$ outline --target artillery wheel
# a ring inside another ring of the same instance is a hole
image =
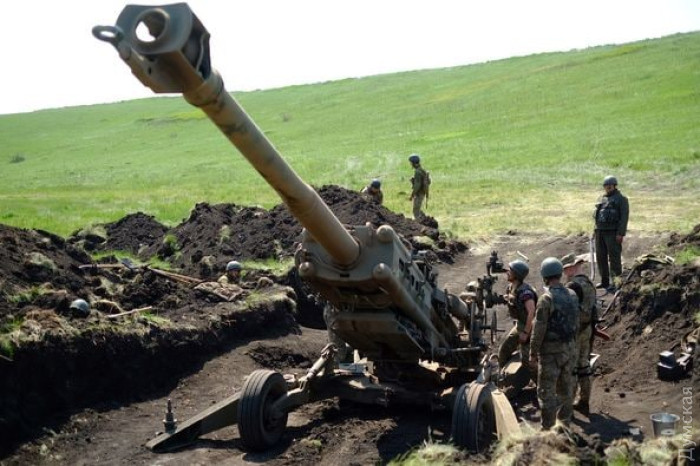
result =
[[[272,403],[287,393],[287,385],[281,373],[269,370],[256,370],[250,374],[243,386],[238,408],[238,427],[242,442],[249,450],[262,451],[272,446],[279,441],[286,427],[287,419],[287,414],[274,416],[271,410]]]
[[[452,415],[452,438],[455,445],[479,453],[486,451],[496,437],[496,421],[492,397],[487,385],[479,383],[462,384],[457,393]]]

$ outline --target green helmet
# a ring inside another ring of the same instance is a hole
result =
[[[561,277],[563,270],[563,266],[560,260],[554,257],[549,257],[544,259],[541,265],[540,272],[541,276],[545,279],[555,277]]]
[[[419,155],[414,153],[415,154],[410,155],[408,159],[412,164],[416,164],[420,163],[420,157]]]
[[[512,271],[515,276],[518,280],[522,281],[526,278],[529,273],[529,266],[523,261],[518,259],[513,261],[508,264],[508,269]]]
[[[74,313],[80,316],[85,316],[89,315],[90,311],[89,304],[85,300],[81,299],[75,299],[70,305],[70,310],[76,312]]]
[[[603,186],[612,185],[617,185],[618,183],[616,177],[612,176],[607,176],[604,178],[603,185]]]
[[[230,261],[226,266],[226,272],[234,270],[240,271],[242,270],[242,266],[239,262],[234,260],[235,261]]]

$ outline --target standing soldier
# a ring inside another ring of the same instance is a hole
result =
[[[381,182],[377,179],[373,179],[370,184],[362,189],[361,194],[366,200],[382,205],[383,201],[383,193],[381,189]]]
[[[499,347],[498,358],[499,366],[504,367],[515,350],[519,347],[523,366],[527,367],[530,348],[529,344],[537,300],[537,295],[535,291],[529,284],[524,282],[529,272],[529,266],[522,260],[514,260],[507,265],[507,279],[509,283],[506,294],[509,316],[517,321],[515,325],[505,338]]]
[[[534,327],[530,345],[530,365],[538,367],[538,384],[537,393],[541,411],[542,430],[549,430],[554,424],[557,418],[565,424],[569,423],[573,410],[573,391],[575,384],[573,370],[575,351],[575,339],[578,328],[578,299],[574,291],[563,286],[560,281],[563,271],[562,263],[554,257],[548,257],[542,262],[540,271],[545,284],[546,290],[537,303]]]
[[[569,282],[565,285],[575,291],[580,303],[579,318],[579,329],[577,335],[577,364],[575,371],[578,377],[578,383],[571,395],[575,398],[577,388],[580,388],[579,400],[573,407],[588,417],[591,391],[591,381],[590,356],[593,337],[593,328],[597,319],[597,308],[595,287],[591,280],[583,273],[582,264],[587,260],[582,256],[576,256],[572,253],[562,257],[563,272]]]
[[[613,176],[606,176],[603,182],[605,193],[596,204],[594,215],[595,227],[596,259],[601,280],[595,287],[605,289],[609,292],[615,292],[614,278],[620,276],[622,272],[621,258],[623,238],[626,234],[629,214],[629,205],[628,200],[617,188],[617,179]]]
[[[414,170],[414,176],[411,178],[412,190],[409,200],[413,201],[413,215],[415,220],[418,220],[425,215],[422,210],[422,204],[428,193],[429,185],[429,180],[427,172],[420,166],[420,156],[417,154],[411,154],[408,159]]]

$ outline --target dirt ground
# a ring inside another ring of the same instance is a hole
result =
[[[291,256],[301,228],[282,205],[271,210],[238,206],[198,204],[188,219],[171,229],[140,212],[98,229],[77,232],[65,239],[47,232],[21,230],[0,224],[0,321],[6,343],[0,365],[0,464],[279,464],[383,464],[427,440],[448,441],[450,414],[410,408],[369,408],[333,400],[308,404],[290,415],[287,429],[278,447],[261,455],[244,451],[235,426],[212,433],[183,450],[155,455],[143,446],[161,430],[167,400],[171,398],[176,417],[181,421],[238,391],[249,372],[262,367],[300,375],[312,365],[326,341],[326,331],[319,327],[319,306],[293,275],[271,276],[276,284],[256,290],[255,280],[265,271],[246,277],[251,282],[232,301],[151,270],[120,267],[112,256],[99,261],[115,268],[79,268],[93,261],[87,252],[124,250],[143,260],[154,255],[171,263],[180,274],[205,280],[217,277],[229,259],[283,259]],[[679,265],[648,263],[631,274],[604,319],[611,342],[597,340],[594,350],[602,356],[596,372],[590,418],[576,413],[574,431],[582,436],[583,447],[599,451],[613,439],[650,437],[649,415],[663,410],[681,415],[684,389],[693,390],[693,406],[700,406],[698,371],[677,382],[664,382],[655,377],[659,351],[674,349],[679,356],[681,337],[694,328],[693,316],[700,308],[699,264]],[[467,243],[446,239],[432,219],[425,226],[361,199],[357,193],[326,185],[318,191],[344,224],[389,223],[438,264],[440,287],[459,294],[468,282],[486,274],[486,260],[493,249],[507,262],[526,255],[532,267],[528,282],[542,290],[537,266],[544,257],[588,252],[588,237],[513,233]],[[624,247],[624,266],[628,272],[642,253],[674,252],[687,245],[700,245],[700,225],[692,232],[641,235],[631,232]],[[525,422],[538,423],[534,389],[529,388],[514,401],[517,416]],[[103,305],[85,319],[72,315],[67,305],[77,296]],[[512,326],[503,308],[498,307],[499,329],[505,332]],[[114,313],[148,307],[148,314],[113,318]],[[464,457],[465,462],[488,462],[488,458]],[[605,310],[613,296],[599,296]],[[495,289],[505,290],[505,277],[500,277]]]

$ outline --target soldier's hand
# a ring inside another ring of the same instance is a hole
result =
[[[624,239],[624,236],[620,235],[617,235],[616,238],[616,240],[618,244],[622,244]]]
[[[531,355],[529,361],[530,367],[535,368],[537,367],[538,363],[538,357],[535,355]]]
[[[530,336],[529,335],[527,332],[523,331],[519,332],[519,342],[520,344],[524,344],[528,341]]]

